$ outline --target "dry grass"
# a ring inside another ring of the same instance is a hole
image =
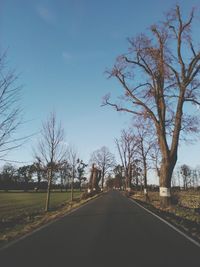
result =
[[[12,193],[1,192],[0,195],[0,227],[2,222],[11,222],[18,221],[21,217],[21,219],[31,217],[37,214],[44,212],[45,205],[46,199],[46,192],[10,192]],[[55,209],[60,206],[66,203],[70,200],[71,194],[70,192],[51,192],[50,199],[50,209]],[[74,198],[79,198],[82,193],[78,191],[74,191]]]

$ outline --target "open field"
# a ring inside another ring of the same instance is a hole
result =
[[[200,241],[200,192],[191,190],[192,191],[178,191],[172,193],[172,205],[169,207],[164,209],[160,207],[159,196],[158,192],[148,192],[149,198],[146,203],[143,192],[137,192],[133,193],[131,197],[147,207],[148,208],[170,222],[183,231],[197,240]]]
[[[63,216],[72,209],[77,207],[90,200],[91,197],[85,200],[81,200],[81,196],[83,192],[78,191],[74,191],[74,201],[72,204],[70,201],[70,196],[71,192],[51,192],[50,209],[49,213],[44,211],[46,197],[46,193],[42,192],[17,192],[12,192],[6,193],[0,192],[0,247],[4,245],[9,241],[13,240],[22,236],[55,219]]]
[[[17,192],[19,193],[14,192],[4,193],[0,192],[0,222],[10,222],[14,220],[18,220],[19,218],[32,216],[39,213],[43,212],[44,210],[46,198],[46,193],[42,192],[43,193]],[[70,192],[52,192],[51,195],[50,203],[50,207],[51,209],[55,209],[57,207],[70,200]],[[76,191],[74,193],[74,197],[76,198],[80,196],[82,192]]]

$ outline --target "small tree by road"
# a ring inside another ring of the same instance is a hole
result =
[[[64,144],[64,130],[60,122],[58,124],[55,113],[51,113],[47,120],[43,123],[41,133],[41,138],[39,142],[37,151],[36,152],[36,156],[40,159],[41,163],[46,170],[47,172],[48,186],[47,191],[47,195],[45,209],[47,211],[49,210],[50,196],[51,185],[52,183],[54,173],[56,172],[61,165],[65,162],[66,158],[66,148]]]

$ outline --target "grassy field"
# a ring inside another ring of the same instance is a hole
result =
[[[8,241],[14,240],[33,231],[34,230],[56,219],[58,219],[64,216],[71,210],[80,206],[93,198],[99,195],[95,195],[84,199],[80,198],[83,192],[78,191],[74,191],[74,199],[73,203],[70,202],[71,192],[52,192],[50,202],[50,212],[45,212],[44,210],[46,197],[46,193],[38,192],[15,192],[13,191],[8,193],[4,192],[0,192],[0,247],[6,245]]]
[[[36,193],[30,192],[21,192],[15,193],[17,192],[11,192],[7,193],[1,192],[0,195],[0,226],[6,223],[14,224],[15,222],[23,219],[24,218],[29,219],[33,216],[38,214],[44,212],[45,203],[46,197],[46,193],[34,192]],[[50,202],[50,209],[54,209],[61,205],[70,200],[70,192],[52,192]],[[73,193],[75,198],[80,197],[81,192],[77,191]]]

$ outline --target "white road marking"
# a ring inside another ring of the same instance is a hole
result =
[[[183,236],[194,244],[200,248],[200,243],[196,241],[184,233],[173,225],[162,218],[149,210],[138,203],[134,200],[130,198],[128,199],[133,202],[140,207],[149,213],[157,218],[161,221],[168,225],[170,227],[181,235]]]

